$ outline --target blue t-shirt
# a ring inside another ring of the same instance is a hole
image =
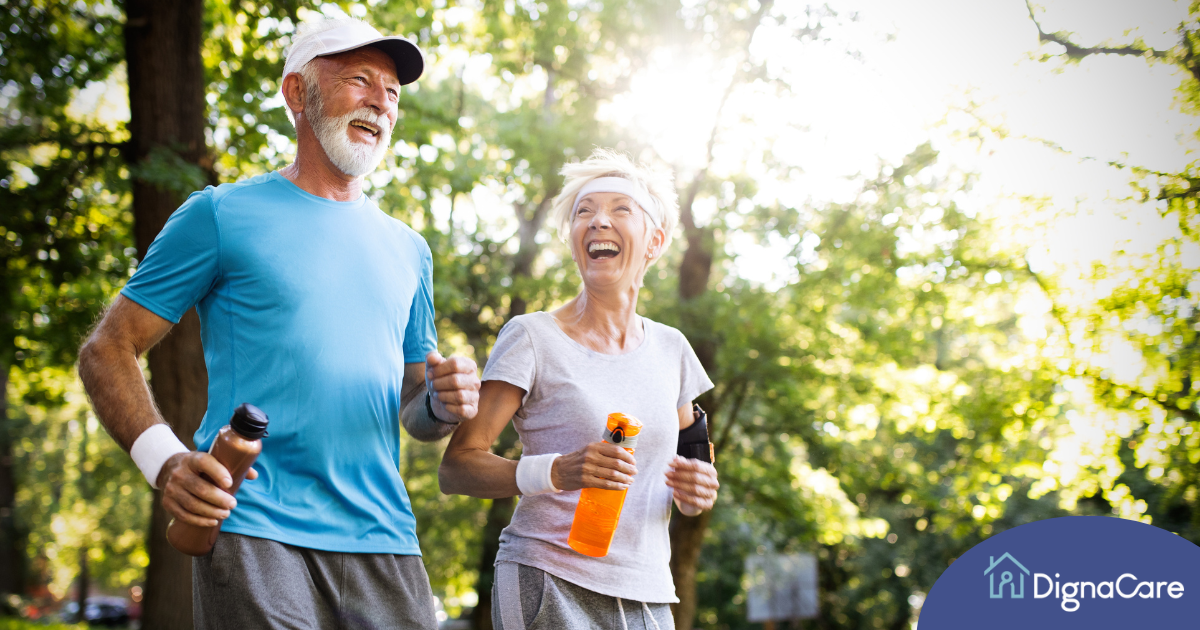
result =
[[[244,483],[237,494],[238,503],[222,530],[327,551],[420,555],[414,517],[399,470],[401,392],[405,363],[419,363],[436,346],[430,249],[422,237],[405,224],[385,214],[365,194],[353,202],[336,202],[306,193],[276,172],[194,193],[171,216],[121,294],[174,323],[192,306],[198,307],[209,383],[207,412],[195,437],[197,448],[207,450],[238,404],[248,401],[269,415],[269,432],[255,466],[260,478]]]

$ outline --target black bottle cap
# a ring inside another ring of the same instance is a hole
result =
[[[242,403],[235,411],[230,422],[231,428],[246,439],[259,439],[268,435],[267,431],[268,417],[262,410],[248,403]]]

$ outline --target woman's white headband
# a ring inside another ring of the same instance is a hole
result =
[[[654,199],[646,189],[625,178],[619,177],[599,177],[588,182],[577,193],[571,214],[574,217],[581,199],[588,194],[595,192],[604,192],[625,194],[638,204],[656,227],[661,228],[658,218],[655,213],[658,207]]]

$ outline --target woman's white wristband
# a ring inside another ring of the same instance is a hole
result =
[[[554,461],[561,456],[558,452],[539,455],[523,456],[519,459],[516,474],[516,481],[522,496],[530,496],[561,491],[553,485],[551,472]]]
[[[149,483],[153,488],[158,489],[157,479],[162,467],[169,458],[178,453],[186,453],[190,450],[177,438],[169,426],[165,424],[158,423],[143,431],[135,441],[130,450],[130,455]]]

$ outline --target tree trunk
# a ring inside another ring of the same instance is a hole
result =
[[[86,503],[91,503],[93,499],[91,482],[87,467],[89,440],[88,422],[86,416],[79,418],[79,426],[81,433],[78,465],[80,473],[78,480],[78,491],[81,499]],[[90,587],[90,575],[88,557],[88,545],[85,538],[80,547],[79,552],[78,598],[79,614],[78,622],[86,622],[86,603]]]
[[[128,0],[126,4],[125,48],[128,73],[132,162],[136,168],[156,147],[173,151],[189,164],[206,164],[204,74],[200,48],[203,29],[203,0],[176,0],[172,2]],[[206,408],[207,381],[197,315],[192,309],[148,355],[154,398],[164,418],[184,443],[192,447],[192,437]],[[192,629],[191,559],[171,548],[164,537],[168,518],[161,506],[161,495],[155,492],[148,544],[150,563],[147,569],[142,626],[157,630]],[[144,258],[151,242],[183,199],[179,193],[136,179],[133,183],[134,228],[140,258]]]
[[[90,579],[88,563],[88,548],[84,544],[79,551],[79,574],[77,580],[77,594],[78,616],[75,621],[81,623],[86,622],[86,602],[90,584]]]
[[[0,594],[21,593],[23,589],[24,563],[23,536],[17,526],[15,516],[15,482],[13,466],[13,451],[11,429],[11,422],[8,415],[7,392],[9,369],[7,365],[0,364]]]
[[[492,589],[494,582],[494,563],[498,553],[500,533],[510,522],[516,503],[516,497],[506,497],[492,500],[489,507],[485,529],[483,533],[479,572],[476,587],[478,602],[471,615],[471,625],[474,630],[493,630],[492,617]],[[517,439],[515,431],[510,424],[501,434],[495,452],[502,455],[515,446]]]
[[[510,522],[516,503],[515,496],[492,500],[488,513],[483,539],[476,590],[479,602],[473,611],[471,620],[473,630],[492,630],[491,610],[492,606],[491,591],[494,580],[494,565],[499,547],[499,534]],[[530,277],[534,261],[541,248],[536,239],[553,199],[559,192],[555,187],[544,194],[541,201],[532,211],[520,206],[516,207],[519,224],[519,247],[514,259],[512,277]],[[499,455],[507,457],[518,441],[516,431],[510,423],[501,434],[493,452]],[[510,299],[509,319],[526,313],[527,305],[525,297],[514,292]]]
[[[705,293],[712,272],[714,245],[712,228],[696,226],[692,208],[699,188],[707,174],[707,167],[699,173],[681,197],[680,218],[687,244],[679,271],[679,297],[683,309],[681,322],[683,330],[691,342],[699,360],[708,374],[716,376],[716,338],[707,312],[688,304]],[[704,536],[711,518],[711,510],[689,518],[679,513],[673,515],[670,532],[671,546],[671,570],[677,596],[681,601],[673,607],[675,625],[678,630],[689,630],[693,629],[697,605],[696,586],[696,572]],[[718,409],[708,406],[710,440],[717,423]],[[708,159],[711,163],[714,142],[710,140]],[[710,403],[701,401],[706,406]]]
[[[207,378],[200,339],[200,323],[197,313],[192,308],[159,344],[150,351],[148,358],[155,398],[163,417],[170,423],[177,436],[190,448],[194,448],[193,435],[203,416],[207,403]],[[148,547],[151,562],[147,568],[143,618],[143,627],[155,630],[193,628],[192,606],[191,558],[174,549],[166,540],[166,528],[171,518],[162,507],[160,491],[154,492]]]
[[[689,517],[677,512],[673,516],[671,527],[671,569],[677,596],[681,600],[674,608],[676,628],[680,630],[689,630],[693,627],[697,606],[696,583],[696,571],[703,539],[712,515],[711,509],[693,517]]]
[[[478,576],[475,588],[478,598],[478,602],[471,614],[471,626],[473,630],[493,630],[492,617],[492,589],[494,582],[494,564],[499,548],[499,537],[502,530],[509,524],[516,505],[516,497],[506,497],[492,500],[489,506],[485,528],[483,534]],[[518,440],[514,427],[510,424],[501,432],[493,451],[502,456],[510,456]],[[510,317],[523,314],[525,309],[525,301],[513,296],[511,303]]]

